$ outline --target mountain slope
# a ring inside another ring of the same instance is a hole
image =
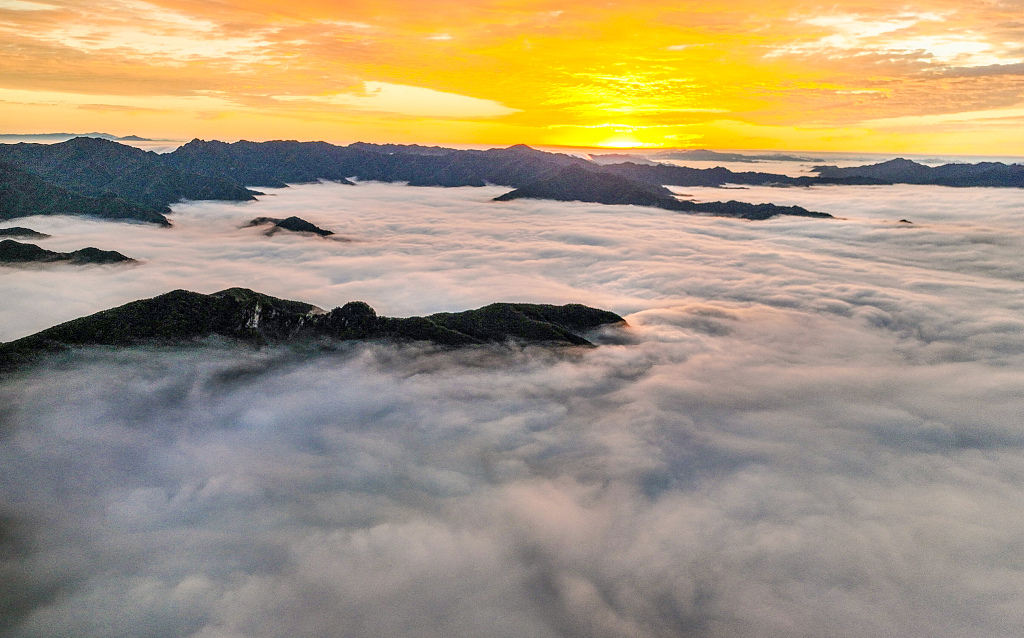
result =
[[[0,218],[5,220],[36,215],[83,215],[115,220],[128,220],[155,223],[166,226],[171,225],[165,216],[149,207],[128,201],[109,193],[99,197],[91,197],[82,195],[56,185],[20,167],[0,162]]]
[[[86,197],[115,197],[159,213],[169,212],[169,205],[183,199],[202,200],[216,199],[240,201],[253,200],[255,194],[239,184],[215,175],[204,175],[181,170],[167,164],[158,154],[111,141],[94,138],[77,138],[56,144],[26,144],[0,145],[0,161],[15,165],[25,171],[30,172],[56,186]]]
[[[1000,162],[983,162],[975,164],[947,164],[935,167],[931,167],[906,159],[899,158],[876,164],[842,168],[834,166],[817,166],[813,169],[821,179],[842,179],[861,178],[883,183],[896,184],[939,185],[955,187],[1003,187],[1024,188],[1024,166],[1017,164],[1004,164]]]
[[[44,249],[36,245],[5,239],[0,242],[0,263],[13,264],[66,262],[74,265],[123,263],[136,261],[116,251],[105,251],[93,247],[89,247],[66,253],[57,252]]]
[[[779,206],[769,203],[755,204],[733,201],[700,203],[680,200],[665,187],[632,180],[617,174],[575,165],[571,165],[549,177],[535,182],[495,198],[496,202],[525,198],[549,199],[561,201],[576,201],[606,204],[627,204],[657,207],[680,212],[699,213],[755,220],[761,220],[780,215],[786,215],[817,218],[832,218],[830,214],[810,211],[798,206]]]
[[[576,304],[564,306],[497,303],[475,310],[458,313],[441,313],[425,317],[399,318],[378,317],[373,309],[363,302],[350,302],[327,313],[307,303],[285,300],[240,288],[232,288],[210,295],[177,290],[152,298],[141,300],[58,325],[30,336],[0,345],[0,370],[11,370],[48,352],[89,345],[126,346],[148,344],[181,344],[216,335],[254,344],[283,343],[314,339],[348,340],[357,339],[377,339],[429,341],[440,345],[457,346],[508,341],[570,345],[590,345],[581,333],[603,325],[623,323],[622,318],[613,313]]]

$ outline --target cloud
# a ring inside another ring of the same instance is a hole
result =
[[[275,100],[297,104],[313,104],[338,106],[359,110],[399,114],[413,116],[442,117],[494,117],[512,114],[518,111],[493,101],[419,87],[371,81],[363,82],[363,94],[340,93],[323,96],[302,96],[298,95],[274,96]]]
[[[213,111],[232,107],[232,104],[221,96],[196,92],[190,95],[141,96],[137,95],[103,96],[113,102],[119,103],[96,104],[97,95],[52,91],[20,90],[0,88],[0,101],[24,104],[34,104],[47,105],[58,104],[90,109],[102,108],[116,110],[132,110],[165,112],[176,108],[193,110],[198,109]]]
[[[682,215],[655,209],[537,201],[490,202],[500,188],[435,189],[360,182],[272,189],[255,204],[195,203],[176,205],[172,230],[53,217],[18,221],[55,236],[45,246],[57,250],[93,244],[144,260],[136,269],[3,269],[0,294],[19,303],[0,307],[3,340],[73,317],[180,286],[208,293],[235,284],[328,307],[363,298],[383,314],[404,315],[470,308],[496,300],[587,303],[627,314],[632,328],[607,332],[600,348],[581,350],[497,347],[451,351],[412,345],[350,344],[333,351],[257,350],[214,343],[185,349],[89,350],[65,356],[0,384],[0,584],[7,635],[152,636],[804,636],[822,631],[870,637],[1006,636],[1020,626],[1021,435],[1017,426],[1022,406],[1022,203],[1012,190],[887,187],[729,190],[729,197],[822,209],[847,219],[746,221]],[[252,217],[290,211],[353,241],[342,243],[239,227]],[[687,189],[697,199],[722,199],[721,189]]]
[[[0,0],[0,10],[23,11],[43,11],[55,9],[55,6],[43,3],[32,2],[24,0]]]
[[[881,17],[874,17],[855,14],[832,14],[803,18],[801,22],[811,28],[824,28],[832,33],[816,40],[788,44],[773,50],[768,57],[784,55],[837,55],[872,56],[904,58],[929,64],[948,65],[954,67],[973,67],[1003,64],[1015,64],[1021,62],[1014,44],[994,41],[993,35],[985,30],[965,29],[960,25],[951,30],[952,16],[948,14],[908,12]]]
[[[119,95],[135,95],[151,99],[200,91],[222,97],[226,103],[214,111],[174,106],[174,121],[137,114],[128,133],[151,136],[236,138],[262,130],[262,139],[402,140],[432,143],[482,144],[541,143],[582,146],[600,144],[608,134],[588,128],[549,128],[553,125],[589,126],[615,120],[643,130],[641,143],[668,145],[696,134],[702,146],[748,149],[762,144],[797,149],[809,148],[794,124],[820,127],[811,141],[816,148],[842,146],[850,137],[849,123],[916,114],[943,114],[1006,107],[1019,101],[1020,87],[1012,74],[989,71],[1021,63],[1017,16],[1008,3],[923,3],[910,9],[861,6],[845,12],[811,3],[796,14],[784,3],[732,2],[727,9],[706,0],[670,7],[644,0],[623,5],[469,2],[455,4],[394,1],[364,7],[354,3],[196,2],[189,0],[18,3],[0,8],[0,73],[5,89],[88,95],[88,104],[120,104]],[[851,133],[872,149],[908,148],[978,152],[997,144],[1008,154],[1018,141],[1004,132],[940,128],[934,131]],[[100,130],[121,124],[111,112],[77,109],[72,102],[49,104],[46,113],[4,104],[1,119],[20,122],[18,130],[44,132],[47,121],[76,121],[83,130]],[[743,126],[726,129],[711,114],[725,112]],[[53,7],[47,10],[15,10],[28,5]]]
[[[238,62],[245,61],[254,62],[262,58],[260,51],[271,45],[262,33],[239,35],[225,33],[216,22],[137,0],[115,3],[115,11],[79,9],[78,19],[53,22],[44,29],[37,28],[33,36],[36,40],[89,53],[115,50],[127,56],[164,58],[178,62],[206,59],[231,58]],[[6,30],[16,26],[8,24]]]

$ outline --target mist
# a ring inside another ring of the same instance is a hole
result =
[[[466,309],[497,301],[583,303],[623,314],[630,325],[596,334],[597,349],[486,346],[452,351],[418,344],[350,343],[331,351],[241,347],[217,341],[183,348],[84,349],[0,381],[0,633],[13,636],[187,636],[884,637],[1007,636],[1024,624],[1024,435],[1023,204],[1013,190],[924,187],[816,187],[808,189],[680,189],[691,197],[801,205],[842,219],[732,220],[637,207],[535,201],[491,202],[501,188],[437,189],[363,183],[293,186],[246,204],[203,202],[176,205],[172,229],[65,218],[29,218],[18,223],[54,236],[38,243],[54,251],[94,246],[139,258],[137,267],[0,268],[0,340],[13,339],[75,317],[180,287],[207,293],[236,285],[329,308],[360,298],[391,317]],[[241,227],[253,217],[296,215],[335,232],[342,241]]]

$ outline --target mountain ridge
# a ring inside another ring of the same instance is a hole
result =
[[[0,243],[0,264],[58,263],[63,262],[75,265],[98,264],[131,263],[137,261],[118,252],[102,250],[92,247],[85,248],[66,253],[56,252],[42,248],[34,244],[24,243],[9,239],[2,239]]]
[[[735,172],[723,167],[700,169],[673,165],[630,162],[599,164],[576,156],[537,150],[523,144],[486,150],[461,150],[413,145],[380,145],[358,142],[348,146],[290,140],[225,142],[194,139],[170,153],[159,154],[104,139],[81,137],[55,144],[0,144],[0,181],[7,182],[6,200],[29,202],[17,210],[4,212],[0,200],[0,218],[63,213],[170,224],[165,216],[174,202],[185,200],[252,201],[260,192],[249,187],[277,187],[324,180],[353,185],[352,180],[402,182],[412,186],[478,187],[490,184],[512,188],[499,201],[528,197],[653,206],[674,210],[759,220],[778,215],[829,217],[797,207],[731,202],[681,202],[663,187],[722,187],[727,185],[792,186],[913,183],[953,186],[1024,187],[1024,166],[987,162],[972,165],[950,164],[933,168],[902,159],[859,167],[817,166],[815,176],[794,177],[764,172]]]
[[[243,288],[231,288],[208,295],[179,289],[72,320],[13,341],[0,344],[0,371],[10,371],[34,361],[49,352],[58,352],[81,346],[181,345],[214,336],[224,337],[254,345],[263,345],[322,340],[339,341],[358,340],[423,341],[450,347],[511,342],[532,344],[591,346],[582,333],[606,325],[625,323],[616,313],[577,304],[558,306],[544,304],[496,303],[469,311],[405,318],[380,317],[366,302],[352,301],[326,312],[308,303],[277,298]]]

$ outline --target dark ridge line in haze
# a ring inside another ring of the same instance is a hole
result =
[[[157,139],[147,138],[135,135],[119,136],[107,133],[99,132],[92,132],[90,133],[45,133],[23,134],[0,134],[0,140],[16,140],[20,141],[33,140],[62,142],[79,137],[87,137],[119,142],[123,141],[136,142],[141,142],[176,141],[167,139]]]
[[[116,251],[101,250],[94,247],[89,247],[66,253],[52,251],[40,247],[34,244],[20,242],[10,239],[0,240],[0,264],[60,263],[68,263],[73,265],[133,263],[137,261]]]
[[[816,167],[817,175],[796,177],[760,172],[735,172],[722,167],[699,169],[663,164],[616,163],[603,165],[571,155],[536,150],[521,144],[502,149],[460,150],[414,145],[378,145],[359,142],[344,147],[322,142],[273,141],[229,143],[194,139],[170,153],[160,154],[104,139],[81,137],[57,144],[0,144],[0,189],[0,220],[37,214],[74,214],[169,224],[165,216],[171,204],[183,200],[251,201],[260,193],[246,187],[276,187],[327,180],[352,185],[349,178],[423,186],[449,187],[499,185],[515,189],[504,198],[535,197],[568,201],[655,206],[672,210],[753,219],[782,215],[828,217],[801,208],[731,202],[681,203],[665,186],[721,187],[730,184],[771,186],[927,184],[931,185],[1024,187],[1024,166],[987,162],[975,165],[953,164],[932,168],[905,159],[854,168]]]
[[[0,228],[0,237],[9,237],[27,239],[43,239],[48,238],[51,236],[28,228],[15,226],[16,227]]]
[[[947,164],[936,167],[931,167],[903,158],[897,158],[877,164],[843,168],[831,165],[816,166],[811,169],[822,179],[844,180],[849,179],[875,180],[881,184],[890,184],[937,185],[955,187],[1024,187],[1024,164],[1004,164],[1000,162],[980,162],[976,164]]]
[[[607,204],[652,206],[685,213],[700,213],[753,220],[763,220],[780,215],[820,218],[833,218],[830,214],[811,211],[798,206],[780,206],[772,204],[753,204],[737,201],[700,203],[681,200],[663,186],[635,181],[610,172],[606,173],[575,164],[566,167],[550,177],[542,179],[495,198],[494,201],[509,201],[522,198],[590,202]]]
[[[264,225],[269,225],[272,227],[264,233],[269,236],[280,230],[303,233],[310,233],[325,237],[331,236],[335,234],[333,231],[327,230],[319,227],[303,219],[296,216],[285,218],[261,217],[254,218],[244,227],[252,227]]]
[[[379,316],[366,302],[354,301],[327,312],[307,303],[281,299],[242,288],[232,288],[209,295],[179,289],[60,324],[26,337],[0,345],[0,371],[10,371],[34,361],[47,352],[59,352],[78,346],[180,345],[218,335],[257,346],[278,343],[366,340],[421,341],[452,347],[500,343],[594,346],[583,334],[605,325],[626,324],[618,314],[577,304],[562,305],[514,303],[494,303],[478,309],[454,313],[438,313],[424,317],[394,318]]]
[[[671,160],[710,161],[742,163],[759,163],[767,161],[810,162],[825,162],[822,158],[804,157],[779,153],[763,153],[747,154],[717,151],[706,149],[663,149],[656,151],[637,154],[625,152],[604,153],[596,151],[588,154],[594,162],[601,164],[610,164],[630,162],[637,164],[657,165],[660,160]]]

